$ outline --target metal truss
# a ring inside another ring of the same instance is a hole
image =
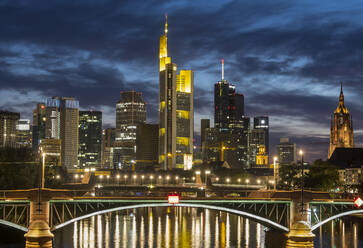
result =
[[[166,200],[75,200],[71,201],[50,201],[50,224],[51,228],[59,225],[76,218],[104,210],[135,205],[154,204],[165,204]],[[190,204],[190,208],[195,204],[202,205],[231,209],[251,214],[257,217],[269,220],[287,228],[289,228],[290,209],[290,201],[271,201],[237,200],[182,200],[181,203],[186,204]]]
[[[0,203],[0,220],[2,220],[4,224],[5,223],[12,223],[26,228],[29,226],[30,214],[30,205],[28,201],[19,201],[13,202],[9,201],[3,201],[1,202]]]
[[[311,202],[310,204],[309,202],[310,218],[311,226],[313,226],[320,222],[339,214],[350,211],[355,209],[352,203],[350,202]]]

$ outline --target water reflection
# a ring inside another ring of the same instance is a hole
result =
[[[283,234],[270,231],[266,234],[266,227],[243,217],[218,211],[192,208],[146,208],[129,211],[123,211],[92,217],[75,223],[57,231],[55,243],[57,247],[97,248],[104,247],[110,248],[133,247],[158,247],[162,248],[183,247],[203,248],[257,247],[261,248],[280,247],[283,242]],[[363,225],[356,222],[339,220],[330,223],[315,231],[315,247],[351,247],[355,248],[363,247]],[[271,238],[276,241],[271,242]]]

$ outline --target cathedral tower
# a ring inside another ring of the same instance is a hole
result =
[[[336,148],[342,147],[343,148],[353,148],[354,146],[353,125],[351,116],[348,109],[344,106],[344,98],[343,89],[341,83],[341,88],[339,100],[339,104],[335,111],[331,121],[331,125],[330,144],[328,158],[330,158]]]

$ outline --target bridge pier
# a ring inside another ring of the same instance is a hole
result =
[[[312,233],[310,224],[309,223],[309,218],[308,211],[301,212],[301,202],[293,201],[291,202],[290,217],[290,230],[288,234],[286,234],[287,237],[286,248],[300,248],[302,247],[311,248],[315,247],[313,242],[315,235]],[[304,204],[304,210],[308,210],[308,204]]]
[[[49,201],[30,201],[30,224],[28,230],[29,230],[24,236],[26,240],[25,248],[52,248],[52,242],[54,235],[50,232],[49,221]]]

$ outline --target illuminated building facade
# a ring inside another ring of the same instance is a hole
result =
[[[44,103],[38,103],[36,109],[33,110],[33,117],[32,136],[32,146],[34,151],[37,151],[39,147],[40,141],[46,137],[45,131],[46,129],[46,107]]]
[[[78,166],[78,145],[79,137],[78,133],[79,115],[79,102],[73,98],[69,97],[53,97],[47,99],[46,104],[46,121],[45,125],[46,129],[46,138],[51,139],[61,139],[61,158],[62,166],[65,166],[67,168],[73,168]]]
[[[30,122],[30,120],[26,119],[19,119],[16,125],[16,139],[17,147],[31,147],[32,145],[32,132]]]
[[[250,161],[249,163],[251,166],[256,165],[256,156],[258,155],[259,149],[261,146],[265,147],[265,142],[266,144],[265,138],[266,138],[265,134],[265,130],[259,129],[252,129],[250,135],[250,142],[249,149],[250,155],[249,157]]]
[[[42,151],[42,152],[46,153],[46,158],[45,156],[46,162],[46,164],[49,165],[59,166],[62,164],[61,161],[61,140],[59,139],[53,139],[55,138],[48,139],[44,138],[46,139],[42,139],[40,145],[39,143],[39,147]]]
[[[78,155],[79,163],[80,167],[87,166],[91,166],[95,167],[100,165],[101,161],[101,152],[102,130],[102,111],[79,111],[79,148]]]
[[[289,164],[296,163],[296,144],[290,142],[289,139],[290,138],[280,138],[280,143],[277,145],[276,150],[277,148],[278,163],[281,164]]]
[[[336,148],[354,148],[354,142],[353,125],[352,118],[349,111],[345,106],[344,101],[344,97],[342,83],[341,88],[339,99],[339,104],[334,113],[331,120],[330,140],[330,144],[328,158],[330,158]]]
[[[176,168],[183,169],[190,169],[191,165],[193,150],[194,111],[193,101],[194,91],[194,72],[190,70],[180,70],[179,75],[177,72],[177,65],[171,62],[171,58],[168,57],[167,48],[167,20],[165,26],[165,33],[160,38],[159,69],[159,156],[158,161],[162,170],[171,170]]]
[[[258,147],[258,152],[256,156],[256,167],[267,167],[268,165],[268,157],[266,153],[264,145],[262,145]]]
[[[0,111],[0,147],[16,147],[16,125],[18,121],[20,118],[20,113],[5,111]]]
[[[113,166],[113,147],[115,140],[116,133],[116,129],[114,128],[107,128],[102,131],[102,167],[104,167],[108,168]]]
[[[146,123],[146,103],[143,98],[141,92],[131,91],[127,92],[121,92],[121,97],[120,101],[116,105],[116,135],[114,144],[113,157],[113,162],[115,167],[121,168],[124,166],[134,166],[136,158],[136,139],[137,125]]]

